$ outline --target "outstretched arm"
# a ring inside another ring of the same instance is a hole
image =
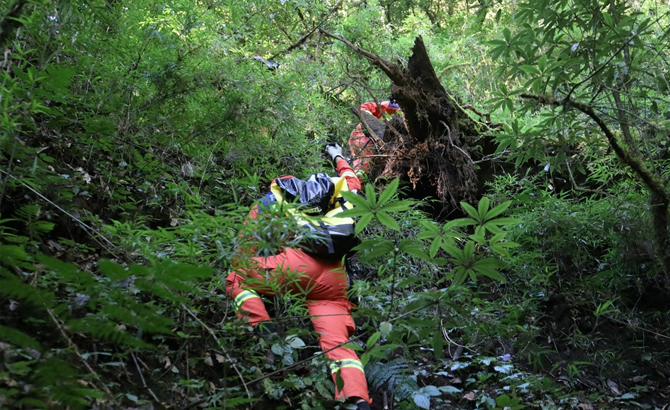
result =
[[[346,160],[341,157],[337,157],[335,160],[336,164],[336,169],[339,176],[345,178],[347,182],[348,187],[351,192],[358,193],[361,189],[361,183],[357,176]]]
[[[342,155],[342,147],[336,143],[332,143],[327,145],[326,149],[336,167],[339,176],[345,178],[349,189],[351,192],[358,193],[361,189],[361,183],[357,176]]]

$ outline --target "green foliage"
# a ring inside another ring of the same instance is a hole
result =
[[[600,128],[569,105],[545,109],[522,93],[541,94],[591,105],[627,150],[668,185],[668,8],[662,3],[576,1],[368,1],[364,2],[274,1],[133,2],[85,1],[28,1],[17,18],[3,20],[4,58],[0,59],[0,335],[0,407],[29,408],[139,407],[159,402],[244,409],[263,395],[271,401],[254,406],[331,409],[333,384],[324,357],[314,356],[316,343],[297,295],[279,296],[270,301],[284,333],[275,340],[257,339],[235,320],[222,280],[233,261],[244,267],[251,240],[258,255],[270,255],[282,246],[299,246],[302,232],[280,207],[242,226],[246,213],[278,174],[302,176],[330,168],[318,153],[326,141],[345,142],[356,122],[348,107],[389,98],[389,80],[355,52],[319,33],[321,27],[395,62],[405,64],[416,35],[422,35],[439,79],[456,99],[493,112],[496,165],[503,164],[508,172],[495,178],[478,204],[462,204],[465,218],[437,222],[420,210],[423,203],[401,199],[400,180],[389,181],[380,193],[369,183],[364,196],[347,195],[363,242],[350,266],[358,278],[350,293],[359,306],[355,314],[364,348],[356,342],[372,387],[393,390],[398,408],[551,408],[575,406],[574,397],[553,387],[548,379],[515,370],[519,364],[560,375],[576,390],[585,376],[611,377],[649,368],[648,381],[615,398],[592,398],[600,407],[611,408],[653,389],[654,376],[666,372],[667,353],[655,350],[650,335],[667,333],[667,312],[652,303],[662,287],[653,243],[644,187],[617,160]],[[256,54],[277,60],[279,68],[273,72],[249,57]],[[498,358],[511,346],[516,350],[511,364]],[[584,352],[585,360],[564,357],[564,351]],[[268,349],[279,357],[273,365],[265,362]],[[602,332],[623,337],[612,341],[599,336]]]
[[[496,270],[504,266],[498,257],[510,257],[508,249],[518,246],[513,242],[504,241],[506,234],[499,226],[518,224],[519,219],[509,218],[497,218],[500,214],[509,208],[511,201],[505,202],[489,210],[490,200],[485,197],[480,201],[477,209],[466,203],[460,203],[471,218],[461,218],[449,221],[441,227],[431,222],[424,223],[424,229],[418,237],[430,241],[429,256],[438,263],[448,262],[454,265],[453,270],[446,275],[446,279],[452,281],[455,286],[462,285],[468,276],[475,284],[478,277],[486,276],[504,283],[505,278]],[[474,234],[468,234],[458,228],[475,225]],[[449,259],[434,259],[441,249],[451,257]],[[491,254],[499,256],[491,257]]]

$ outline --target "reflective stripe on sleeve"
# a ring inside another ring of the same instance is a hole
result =
[[[353,172],[349,171],[345,171],[339,176],[344,177],[348,176],[352,177],[356,177],[357,179],[357,175]]]
[[[248,290],[244,290],[239,294],[235,297],[234,302],[236,306],[236,309],[240,309],[243,302],[252,298],[259,298],[260,300],[260,297],[256,292]]]
[[[355,368],[359,370],[364,374],[364,369],[361,362],[356,359],[341,359],[330,364],[331,375],[335,373],[341,369],[346,368]]]

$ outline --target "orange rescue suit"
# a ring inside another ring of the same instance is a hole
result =
[[[292,278],[287,290],[302,294],[306,297],[306,305],[315,330],[319,335],[319,343],[326,356],[333,361],[330,366],[331,372],[335,386],[338,373],[344,383],[341,390],[336,387],[335,398],[359,397],[370,403],[367,385],[363,367],[357,355],[353,350],[339,346],[346,343],[355,331],[355,324],[350,314],[351,309],[355,306],[348,300],[347,293],[348,281],[341,260],[319,258],[306,253],[301,249],[284,248],[278,255],[266,257],[252,257],[252,268],[238,268],[230,272],[226,279],[226,289],[230,297],[234,299],[238,316],[254,326],[271,320],[260,295],[271,295],[266,281],[273,281],[282,285],[287,282],[288,276]],[[336,165],[339,176],[345,178],[350,191],[358,192],[361,188],[361,183],[347,162],[340,157]],[[258,213],[258,206],[253,207],[248,217],[256,220]]]
[[[372,155],[371,146],[372,143],[369,138],[365,136],[363,128],[360,122],[351,133],[350,138],[348,143],[354,159],[352,164],[353,168],[357,175],[361,177],[369,173],[371,164],[371,159],[368,155]],[[383,113],[387,113],[392,116],[399,109],[390,107],[391,101],[382,101],[379,106],[374,102],[366,102],[360,106],[360,110],[368,112],[378,119],[382,118]]]

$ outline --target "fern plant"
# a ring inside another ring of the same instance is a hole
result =
[[[430,409],[430,396],[438,396],[442,394],[436,387],[431,385],[419,387],[416,378],[416,374],[412,372],[404,358],[400,357],[387,362],[379,360],[369,362],[365,367],[365,372],[369,385],[372,390],[385,390],[390,391],[393,396],[395,401],[400,402],[412,400],[417,407],[424,409]]]

